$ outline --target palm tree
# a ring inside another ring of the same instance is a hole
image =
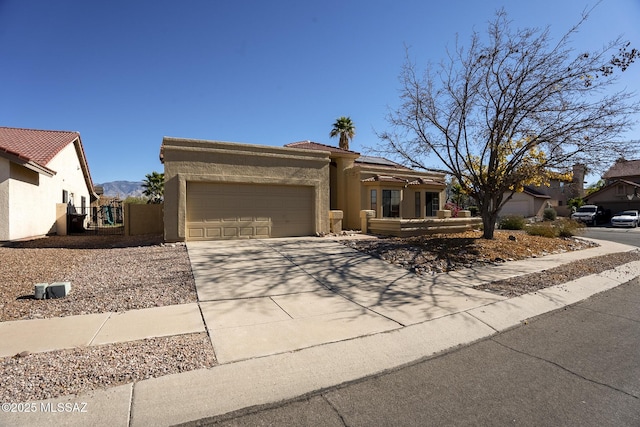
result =
[[[145,175],[145,179],[143,182],[142,186],[144,189],[143,194],[149,198],[148,203],[160,203],[163,201],[164,191],[164,173],[159,173],[154,171],[150,174]]]
[[[349,117],[339,117],[333,125],[333,128],[330,133],[330,137],[334,137],[339,136],[339,147],[345,150],[349,150],[349,143],[355,135],[356,131],[355,126]]]

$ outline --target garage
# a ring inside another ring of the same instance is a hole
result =
[[[531,202],[528,200],[512,200],[504,205],[500,213],[502,215],[514,215],[529,216],[533,216],[531,205]]]
[[[200,240],[305,236],[315,234],[314,188],[310,186],[242,183],[187,182],[186,219],[186,239],[191,241]]]

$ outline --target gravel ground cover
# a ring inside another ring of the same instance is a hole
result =
[[[216,361],[211,343],[206,333],[193,334],[149,339],[138,341],[123,343],[31,354],[0,359],[0,374],[2,378],[2,387],[0,393],[0,402],[16,403],[82,393],[94,389],[115,386],[149,378],[214,366]]]
[[[578,238],[549,238],[537,236],[531,236],[521,232],[496,231],[494,240],[482,239],[479,230],[453,235],[436,235],[405,238],[390,238],[371,240],[344,240],[344,244],[415,272],[420,275],[428,275],[481,265],[493,265],[504,262],[585,249],[596,245],[592,242]],[[627,263],[640,260],[640,250],[593,257],[565,264],[555,268],[480,285],[475,288],[510,297],[514,297],[571,281],[581,277],[602,272]]]
[[[395,264],[402,266],[419,274],[431,275],[463,268],[484,265],[491,265],[508,261],[518,260],[584,249],[597,245],[588,240],[577,238],[551,238],[529,235],[523,232],[496,230],[493,240],[483,239],[481,231],[471,231],[455,234],[437,234],[404,238],[391,238],[352,240],[342,241],[345,245]]]
[[[0,247],[0,321],[31,319],[120,311],[186,303],[197,302],[195,285],[185,244],[164,245],[160,236],[125,237],[121,236],[53,236],[48,238],[16,243],[8,247]],[[37,300],[33,298],[35,283],[50,283],[70,280],[72,290],[67,297],[59,299]]]
[[[536,273],[528,274],[505,280],[496,281],[473,287],[482,290],[486,290],[507,297],[513,297],[543,289],[547,287],[565,283],[588,275],[600,273],[604,271],[612,269],[620,265],[640,260],[640,251],[636,250],[629,252],[612,254],[595,257],[577,261],[564,265]]]
[[[111,312],[196,302],[198,298],[185,244],[163,244],[161,236],[126,237],[122,236],[53,236],[47,238],[15,243],[0,249],[0,321],[46,318],[94,313]],[[142,379],[214,366],[217,361],[208,335],[203,333],[149,339],[124,343],[32,354],[27,353],[0,359],[0,374],[3,386],[0,392],[3,402],[19,402],[44,399],[123,384]],[[72,281],[72,291],[63,299],[35,300],[33,296],[35,282]]]

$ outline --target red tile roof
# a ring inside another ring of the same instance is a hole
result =
[[[414,179],[410,180],[402,177],[382,175],[374,175],[374,176],[361,180],[361,182],[395,182],[413,186],[415,185],[434,184],[444,185],[444,182],[439,181],[431,179],[419,178]]]
[[[362,180],[361,182],[396,182],[405,184],[409,184],[409,180],[400,177],[390,176],[380,175],[376,175]]]
[[[353,151],[340,149],[341,148],[309,141],[301,141],[299,142],[285,144],[285,147],[305,149],[324,151],[328,151],[332,153],[339,153],[348,154],[359,155],[359,153]]]
[[[0,150],[17,156],[27,161],[32,161],[43,167],[47,167],[47,165],[61,150],[80,136],[78,132],[25,129],[4,127],[0,127]]]

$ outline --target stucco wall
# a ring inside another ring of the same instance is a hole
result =
[[[75,205],[80,206],[81,196],[85,197],[87,207],[90,202],[89,192],[79,162],[74,144],[69,144],[48,163],[47,167],[57,172],[52,178],[32,171],[20,165],[12,164],[10,168],[11,177],[9,181],[9,235],[7,240],[12,240],[43,235],[56,231],[56,204],[62,202],[62,191],[66,190],[73,199]]]
[[[58,195],[53,198],[62,203],[62,190],[68,191],[70,195],[73,195],[73,202],[75,206],[81,207],[81,196],[85,196],[86,206],[88,207],[90,203],[90,190],[88,187],[78,159],[78,155],[74,144],[70,144],[61,151],[48,165],[49,167],[57,172],[54,178],[54,185],[58,191]],[[55,189],[51,191],[55,194]]]
[[[131,236],[135,235],[156,234],[162,234],[164,230],[163,223],[163,204],[128,204],[124,204],[125,235]]]
[[[187,182],[241,183],[295,185],[313,186],[315,197],[315,224],[316,232],[329,232],[329,152],[223,142],[164,137],[163,142],[165,185],[164,218],[165,241],[185,241],[186,207],[186,192]]]
[[[6,159],[0,157],[0,241],[4,241],[9,240],[9,193],[10,183],[9,179],[10,173],[10,162]]]

